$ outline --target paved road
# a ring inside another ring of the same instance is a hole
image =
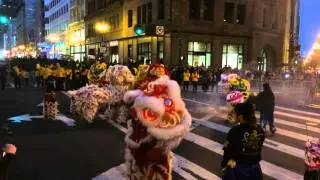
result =
[[[58,180],[71,179],[86,180],[96,177],[95,180],[104,179],[110,173],[116,173],[122,168],[110,169],[120,165],[124,162],[123,141],[125,128],[118,128],[98,120],[94,125],[87,125],[80,118],[71,116],[68,112],[69,105],[68,98],[62,93],[58,93],[59,109],[65,115],[76,120],[76,127],[69,127],[60,121],[48,121],[41,119],[34,119],[30,122],[15,123],[9,124],[14,133],[12,136],[0,135],[2,143],[10,142],[18,145],[18,153],[12,164],[10,171],[10,179],[15,180]],[[192,132],[188,133],[179,147],[175,150],[176,164],[173,175],[173,179],[219,179],[220,173],[220,163],[222,159],[222,145],[231,126],[224,123],[223,119],[225,108],[217,105],[218,98],[215,94],[196,93],[198,94],[184,93],[185,101],[194,119]],[[279,179],[286,180],[301,179],[304,171],[303,160],[304,156],[303,145],[307,138],[305,128],[305,120],[308,120],[310,136],[320,136],[320,114],[315,113],[319,109],[304,107],[303,111],[299,105],[285,106],[281,104],[276,110],[276,124],[278,131],[276,136],[268,138],[264,145],[262,165],[265,179]],[[37,115],[41,114],[41,108],[36,106],[42,101],[43,92],[34,88],[18,90],[10,89],[0,92],[0,117],[2,121],[10,117],[23,114]],[[215,112],[219,108],[219,113]]]

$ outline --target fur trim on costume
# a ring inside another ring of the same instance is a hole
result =
[[[124,94],[123,101],[128,104],[129,104],[133,102],[134,102],[135,99],[139,96],[143,94],[144,93],[140,90],[130,90],[132,91],[128,91]]]

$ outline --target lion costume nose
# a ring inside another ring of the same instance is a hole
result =
[[[174,127],[178,124],[180,124],[181,118],[177,112],[173,111],[166,111],[164,114],[162,119],[159,125],[162,128],[170,128]]]

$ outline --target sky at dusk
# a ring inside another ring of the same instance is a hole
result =
[[[320,32],[320,8],[319,10],[320,4],[320,0],[301,0],[300,3],[301,3],[300,10],[300,38],[299,38],[301,45],[301,51],[302,55],[306,55],[312,46],[315,41],[317,36]]]

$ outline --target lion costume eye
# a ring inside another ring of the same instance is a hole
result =
[[[164,98],[164,103],[166,110],[170,110],[169,111],[173,110],[174,106],[174,104],[172,100],[173,99],[168,98]]]
[[[147,109],[147,108],[143,110],[143,114],[144,118],[148,121],[155,121],[157,118],[157,114],[153,111],[151,109]]]

